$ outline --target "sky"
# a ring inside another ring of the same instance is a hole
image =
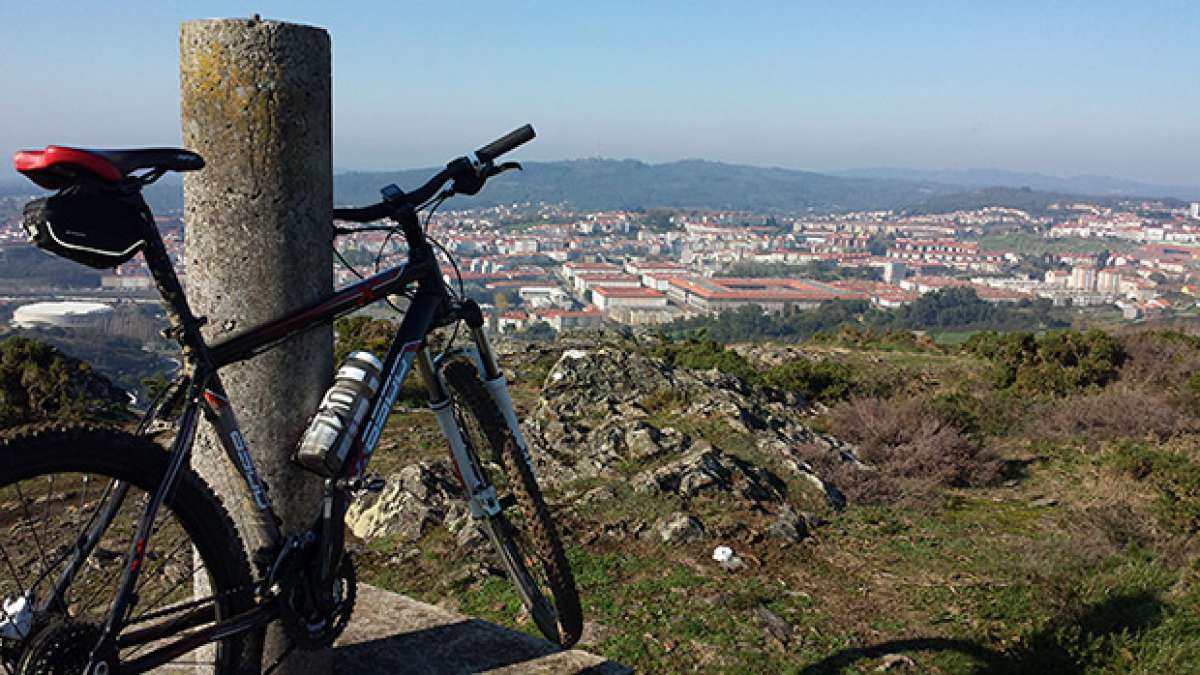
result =
[[[518,157],[533,161],[605,156],[659,162],[693,158],[822,171],[872,167],[936,169],[993,168],[1064,175],[1091,174],[1200,187],[1200,2],[1021,2],[754,2],[661,1],[549,2],[339,2],[299,0],[254,2],[27,2],[0,0],[0,154],[54,143],[97,147],[171,145],[179,143],[178,31],[183,20],[254,15],[326,28],[332,39],[334,165],[339,170],[436,166],[528,121],[540,134]]]

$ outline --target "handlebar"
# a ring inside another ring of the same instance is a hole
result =
[[[533,139],[536,135],[532,126],[527,124],[482,147],[475,152],[478,162],[473,162],[464,156],[452,161],[428,181],[413,192],[405,193],[392,185],[384,189],[385,199],[379,203],[359,208],[333,208],[333,219],[360,223],[373,221],[394,215],[401,208],[405,206],[416,208],[433,198],[446,183],[453,180],[464,194],[475,194],[490,175],[509,167],[505,165],[497,169],[491,165],[493,160]]]
[[[531,125],[527,124],[480,148],[475,152],[476,156],[481,163],[488,163],[508,152],[533,139],[536,135]]]

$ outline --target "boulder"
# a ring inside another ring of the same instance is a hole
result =
[[[463,497],[461,489],[451,473],[446,459],[435,462],[423,462],[407,466],[386,479],[387,483],[382,492],[364,495],[352,503],[347,511],[346,522],[355,536],[365,540],[395,535],[401,540],[409,542],[417,540],[430,529],[443,523],[450,512],[461,513],[454,504]]]
[[[656,521],[654,530],[663,543],[685,543],[699,540],[704,537],[704,527],[700,521],[682,512],[674,512]]]
[[[779,512],[767,531],[769,535],[786,543],[799,543],[809,535],[810,529],[808,521],[803,515],[795,513],[790,507],[784,506]]]
[[[646,493],[658,492],[689,497],[708,492],[718,492],[731,493],[755,502],[782,502],[786,493],[786,487],[782,480],[767,469],[726,454],[704,441],[696,442],[684,456],[664,466],[642,472],[633,478],[634,489]]]

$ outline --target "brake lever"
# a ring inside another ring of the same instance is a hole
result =
[[[523,170],[522,166],[519,162],[512,161],[503,163],[498,166],[490,166],[486,172],[487,177],[491,177],[512,169]]]

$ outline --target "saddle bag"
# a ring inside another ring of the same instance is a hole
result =
[[[24,207],[23,226],[33,243],[44,250],[96,269],[113,268],[131,259],[145,246],[148,229],[155,226],[151,211],[138,191],[129,192],[94,184],[76,183],[51,196],[31,201]]]

